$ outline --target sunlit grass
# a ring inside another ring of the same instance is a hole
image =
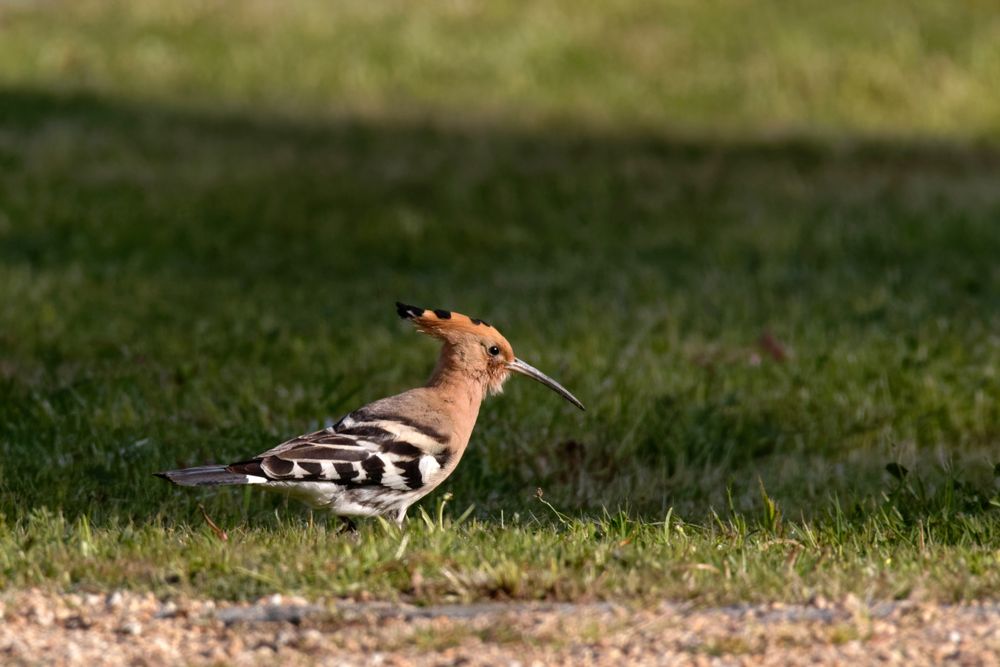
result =
[[[321,115],[359,112],[371,117],[449,117],[499,119],[506,123],[566,122],[620,130],[639,126],[725,133],[800,131],[820,134],[843,131],[909,136],[920,134],[962,138],[997,137],[1000,114],[1000,16],[991,3],[935,0],[907,3],[852,1],[826,5],[785,1],[708,3],[689,0],[604,2],[458,2],[417,4],[396,0],[379,3],[251,0],[235,10],[225,2],[87,2],[19,3],[0,9],[0,82],[18,85],[93,89],[117,96],[152,98],[196,106],[236,105]]]
[[[995,595],[1000,579],[994,534],[998,526],[996,514],[968,514],[964,495],[953,508],[941,494],[915,505],[889,497],[846,511],[836,505],[814,520],[785,520],[771,503],[760,511],[689,524],[670,510],[662,520],[639,519],[622,512],[575,519],[540,504],[538,512],[483,521],[468,515],[452,520],[439,503],[434,517],[421,509],[403,532],[383,521],[363,524],[357,536],[344,535],[321,521],[278,515],[231,527],[223,537],[206,524],[177,525],[161,518],[151,522],[119,522],[93,527],[85,516],[70,521],[47,512],[36,512],[10,526],[0,541],[0,567],[8,574],[7,585],[99,590],[114,586],[148,589],[160,594],[179,593],[249,599],[277,590],[311,596],[400,599],[420,603],[466,602],[481,599],[595,600],[672,598],[695,600],[705,604],[784,599],[799,601],[854,595],[866,600],[916,596],[949,601]]]

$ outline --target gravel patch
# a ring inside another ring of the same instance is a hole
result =
[[[385,603],[319,602],[276,596],[245,604],[181,598],[159,599],[150,594],[128,593],[62,595],[33,590],[6,592],[0,602],[0,663],[7,665],[160,665],[164,664],[301,665],[499,665],[521,667],[540,665],[795,665],[816,664],[997,665],[1000,652],[1000,606],[993,603],[949,605],[909,602],[865,604],[852,597],[832,604],[821,600],[807,606],[775,604],[704,609],[673,602],[650,606],[496,603],[426,607]]]

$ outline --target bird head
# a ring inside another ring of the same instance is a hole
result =
[[[419,331],[442,340],[445,345],[445,353],[442,358],[459,372],[479,379],[490,393],[499,393],[511,373],[518,373],[531,378],[550,388],[581,410],[585,409],[582,403],[559,383],[532,366],[516,357],[510,344],[500,332],[485,321],[447,310],[430,310],[397,302],[397,312],[401,318],[411,321]]]

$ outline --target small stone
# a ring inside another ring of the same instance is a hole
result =
[[[81,661],[82,656],[82,651],[79,645],[74,642],[68,642],[65,648],[65,656],[68,662],[72,663]]]
[[[55,615],[50,608],[41,604],[36,604],[32,611],[32,615],[35,621],[39,626],[46,627],[51,626],[55,619]]]
[[[323,635],[321,631],[311,628],[302,632],[298,642],[298,645],[300,649],[308,651],[314,651],[320,649],[323,645]]]
[[[227,649],[228,656],[231,658],[243,652],[245,648],[245,642],[238,636],[234,636],[229,642]]]
[[[63,627],[69,630],[87,630],[92,624],[80,614],[75,614],[77,615],[70,616],[62,620]]]
[[[161,605],[155,616],[157,618],[174,618],[178,613],[178,606],[172,601],[167,601]]]
[[[117,632],[124,635],[135,636],[139,636],[142,632],[142,628],[141,624],[134,620],[132,621],[127,621],[118,627]]]

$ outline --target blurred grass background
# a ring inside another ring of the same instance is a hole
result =
[[[418,117],[453,123],[477,121],[503,125],[566,123],[624,132],[695,130],[739,136],[782,132],[874,134],[894,137],[996,138],[1000,110],[995,83],[1000,77],[1000,28],[994,3],[983,0],[923,0],[899,3],[852,0],[834,5],[797,0],[760,2],[672,0],[668,2],[472,2],[461,0],[418,6],[399,0],[378,3],[251,0],[237,6],[223,2],[136,3],[86,0],[73,3],[9,3],[4,11],[3,80],[9,84],[61,90],[83,88],[116,97],[134,97],[185,106],[264,109],[312,117],[351,114],[380,119]]]
[[[475,503],[476,533],[451,566],[473,568],[495,552],[546,572],[554,552],[529,546],[538,532],[505,537],[511,515],[547,514],[534,492],[583,524],[623,508],[646,531],[670,510],[729,549],[745,514],[763,512],[763,534],[783,535],[766,511],[773,500],[805,530],[825,525],[832,543],[847,539],[838,522],[883,515],[893,531],[858,527],[853,554],[892,569],[868,539],[875,531],[891,553],[935,540],[989,560],[997,547],[995,462],[1000,461],[1000,14],[990,2],[569,2],[531,3],[123,2],[0,3],[0,507],[9,530],[0,547],[8,583],[167,585],[178,580],[224,596],[283,587],[345,591],[346,571],[317,579],[269,569],[276,548],[292,563],[321,547],[289,538],[308,516],[278,498],[235,491],[190,494],[148,477],[156,469],[246,457],[375,398],[415,385],[429,373],[436,349],[394,319],[393,300],[458,310],[496,323],[523,357],[563,382],[589,406],[583,417],[538,386],[515,380],[484,408],[468,455],[446,486],[462,509]],[[197,578],[219,547],[200,546],[177,561],[175,541],[201,537],[200,502],[219,523],[244,530],[242,552],[267,574],[255,579],[225,567]],[[623,560],[607,591],[642,591],[661,556],[686,564],[696,555],[646,536],[649,552]],[[780,553],[727,595],[790,594],[781,576],[760,584]],[[597,537],[577,527],[567,539],[582,553],[629,533],[606,525]],[[398,553],[398,538],[373,532],[362,569]],[[957,597],[993,590],[997,577],[970,588],[958,564],[947,592]],[[884,590],[911,590],[927,555],[913,550],[914,565]],[[869,587],[865,566],[852,561],[837,585]],[[430,559],[444,548],[414,527]],[[381,592],[405,590],[410,576],[402,574]],[[911,471],[902,481],[885,471],[889,462]],[[120,535],[146,531],[123,549]],[[717,527],[712,510],[737,523]]]

